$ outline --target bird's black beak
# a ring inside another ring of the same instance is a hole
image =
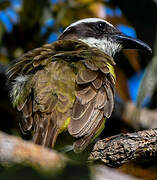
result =
[[[116,41],[122,45],[122,49],[137,49],[146,51],[150,53],[152,53],[152,50],[149,45],[142,41],[138,39],[122,34],[117,34],[115,35],[114,35],[116,39]]]

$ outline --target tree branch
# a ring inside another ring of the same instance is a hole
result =
[[[113,117],[122,118],[123,122],[124,122],[133,128],[137,130],[141,129],[152,129],[157,127],[157,109],[153,109],[153,110],[145,108],[138,109],[135,104],[130,101],[131,102],[116,102],[115,105],[115,109],[113,115]]]
[[[60,154],[55,151],[50,150],[41,146],[37,145],[27,141],[25,141],[16,137],[11,136],[6,134],[2,132],[0,132],[0,162],[3,166],[4,165],[12,163],[25,163],[37,168],[40,168],[44,170],[49,170],[51,167],[51,170],[56,171],[57,171],[63,168],[65,164],[66,160],[66,158]]]
[[[90,168],[91,169],[92,177],[93,177],[92,180],[105,180],[103,179],[110,180],[141,180],[141,179],[133,177],[130,175],[125,174],[120,172],[115,169],[107,167],[108,166],[100,165],[95,165]]]
[[[48,171],[46,170],[51,170],[51,172],[55,172],[61,169],[66,165],[67,159],[66,157],[58,153],[53,150],[50,150],[41,146],[33,144],[33,143],[26,141],[23,140],[19,138],[8,135],[2,132],[0,132],[0,161],[1,165],[5,165],[5,166],[12,163],[24,163],[32,166],[36,168],[38,168]],[[127,175],[126,175],[115,170],[114,170],[102,165],[93,165],[91,166],[90,167],[90,173],[92,173],[92,179],[99,180],[103,178],[105,178],[114,180],[118,179],[133,180],[137,179]],[[80,168],[78,165],[78,170],[80,170]]]
[[[89,157],[89,161],[98,161],[102,162],[107,165],[114,167],[119,166],[131,160],[139,160],[157,157],[157,128],[155,129],[141,131],[134,133],[121,134],[97,141]],[[6,134],[1,132],[0,133],[0,164],[4,165],[12,163],[26,163],[34,167],[39,168],[46,170],[50,169],[54,172],[63,168],[68,160],[66,157],[57,152],[32,143]]]
[[[157,127],[156,129],[152,129],[133,133],[121,134],[97,141],[90,155],[89,160],[94,161],[99,161],[104,163],[109,166],[113,166],[114,167],[119,166],[131,160],[139,160],[157,157]]]
[[[141,128],[148,129],[156,128],[157,126],[157,109],[152,110],[145,108],[139,109],[131,102],[127,102],[125,105],[124,111],[122,115],[122,117],[123,121],[130,125],[135,129],[137,129],[137,130]]]

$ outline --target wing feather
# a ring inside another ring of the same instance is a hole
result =
[[[91,139],[95,136],[98,131],[98,129],[104,122],[104,117],[110,117],[114,107],[114,89],[115,81],[113,76],[110,72],[108,65],[108,61],[109,57],[105,55],[104,60],[102,57],[101,62],[95,63],[89,61],[85,63],[86,69],[78,72],[76,78],[76,100],[73,107],[71,120],[68,129],[69,133],[73,136],[78,139],[74,144],[74,150],[79,152],[85,149],[87,145],[91,142]],[[109,61],[113,63],[112,57]]]
[[[112,58],[96,48],[89,47],[88,45],[80,41],[72,40],[59,40],[54,43],[45,45],[28,52],[15,61],[11,65],[8,70],[9,77],[9,81],[16,80],[16,77],[20,75],[29,76],[28,81],[20,84],[20,91],[15,93],[17,95],[16,100],[19,95],[16,106],[19,111],[23,113],[20,123],[21,128],[23,132],[34,130],[33,142],[44,145],[49,147],[53,147],[57,137],[65,125],[65,121],[71,114],[71,120],[68,127],[69,134],[79,139],[75,143],[75,150],[83,150],[91,141],[104,121],[103,115],[104,116],[109,118],[113,110],[114,100],[114,87],[115,81],[114,77],[110,72],[109,62],[110,66],[115,65],[115,64]],[[25,97],[20,97],[24,94],[20,92],[25,89]],[[73,76],[69,73],[68,68],[71,68]],[[63,70],[65,66],[67,73]],[[59,66],[60,63],[63,66]],[[74,102],[74,97],[76,98]]]
[[[77,99],[82,103],[80,104],[85,104],[92,100],[96,95],[97,93],[94,89],[93,87],[89,86],[88,87],[81,90],[78,90],[76,93],[76,95]]]
[[[99,77],[95,79],[92,83],[92,85],[93,85],[95,89],[97,89],[101,88],[103,82],[101,77]]]
[[[90,144],[91,140],[99,130],[104,122],[104,121],[103,117],[99,122],[98,125],[93,129],[95,130],[92,130],[90,134],[82,137],[82,138],[79,139],[74,142],[74,150],[76,153],[80,153],[81,152]]]

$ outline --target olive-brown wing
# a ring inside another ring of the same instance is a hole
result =
[[[105,117],[109,118],[113,110],[114,104],[114,83],[113,78],[108,69],[107,65],[103,64],[103,68],[107,70],[102,71],[100,67],[97,67],[97,71],[94,71],[89,69],[90,65],[86,68],[78,72],[76,79],[76,99],[73,107],[71,120],[69,125],[68,127],[69,133],[77,139],[74,144],[74,148],[75,152],[79,152],[84,150],[86,148],[93,138],[98,132],[101,126],[104,122],[104,117]]]
[[[25,82],[19,82],[20,90],[17,91],[11,94],[13,101],[14,105],[21,114],[20,126],[23,133],[34,130],[34,136],[33,140],[39,144],[45,144],[47,147],[51,144],[53,136],[56,136],[60,125],[56,125],[58,121],[63,121],[70,115],[66,112],[56,112],[55,108],[56,104],[60,104],[60,109],[64,109],[66,107],[66,103],[65,99],[68,97],[61,98],[65,100],[59,100],[53,93],[53,89],[57,89],[59,87],[50,85],[50,81],[46,76],[44,70],[52,64],[52,62],[74,61],[78,61],[84,58],[85,54],[89,52],[90,47],[86,44],[80,41],[72,40],[60,40],[51,44],[47,44],[42,46],[42,47],[31,50],[24,54],[16,60],[11,63],[8,69],[9,82],[18,83],[16,78],[20,76],[20,81],[25,78]],[[46,79],[39,80],[38,74],[44,74],[40,76]],[[39,83],[40,85],[38,93],[36,85],[39,81]],[[52,67],[49,73],[51,76],[54,68]],[[51,91],[51,93],[47,92],[47,89]],[[41,100],[37,99],[40,95]],[[25,77],[29,77],[26,81]],[[58,81],[60,78],[58,76]],[[43,83],[45,85],[42,87]],[[42,94],[43,90],[45,92]],[[61,95],[64,97],[64,94]],[[18,100],[14,100],[18,98]]]
[[[12,62],[9,67],[7,72],[9,77],[9,80],[13,80],[16,77],[21,74],[24,75],[33,74],[42,69],[47,65],[53,61],[63,60],[66,61],[78,61],[84,59],[84,55],[85,56],[90,52],[89,49],[91,49],[88,45],[80,41],[74,40],[59,40],[55,42],[50,44],[46,44],[39,48],[36,48],[25,53],[20,57]]]

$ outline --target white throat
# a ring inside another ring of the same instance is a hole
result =
[[[91,47],[95,47],[112,57],[116,54],[115,53],[119,52],[122,48],[121,44],[114,42],[111,41],[106,39],[107,38],[99,39],[98,39],[91,37],[84,39],[78,39],[85,43],[89,45]]]

